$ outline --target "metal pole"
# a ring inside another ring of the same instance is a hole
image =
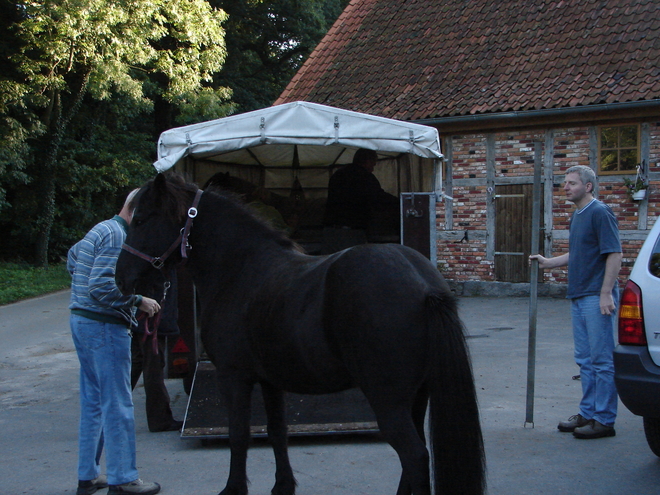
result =
[[[525,427],[529,424],[534,428],[534,403],[536,344],[537,306],[538,284],[538,260],[532,260],[530,267],[530,294],[529,317],[528,357],[527,376],[527,395]],[[532,254],[538,254],[539,250],[540,216],[541,194],[542,154],[542,142],[534,142],[534,171],[531,249]]]

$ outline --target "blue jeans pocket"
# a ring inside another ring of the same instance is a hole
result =
[[[87,348],[91,350],[101,349],[105,344],[105,334],[107,330],[105,323],[82,319],[77,322],[77,328],[78,336],[82,344]]]

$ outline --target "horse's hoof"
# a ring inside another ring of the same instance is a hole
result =
[[[271,495],[295,495],[295,487],[292,489],[273,489],[271,493]]]
[[[275,485],[272,490],[270,495],[295,495],[296,485],[295,479],[291,482],[281,483]]]
[[[218,494],[221,495],[248,495],[248,491],[247,488],[243,490],[241,489],[232,488],[226,487],[223,491]]]

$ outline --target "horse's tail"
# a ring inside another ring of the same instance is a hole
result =
[[[431,368],[429,388],[430,394],[430,432],[433,477],[436,495],[483,495],[485,488],[485,461],[482,435],[476,394],[469,354],[462,323],[457,312],[457,301],[451,294],[435,291],[427,297],[427,308],[431,346],[430,364]]]

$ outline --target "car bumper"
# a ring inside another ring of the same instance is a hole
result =
[[[635,346],[617,345],[614,352],[615,380],[619,396],[624,405],[634,414],[645,417],[660,417],[660,367],[653,363],[646,346]]]

